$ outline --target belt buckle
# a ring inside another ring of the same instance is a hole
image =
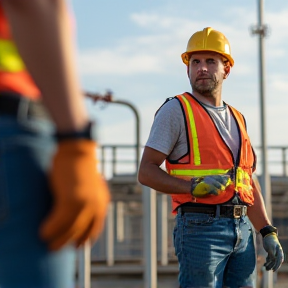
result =
[[[243,209],[244,207],[240,205],[234,205],[233,210],[233,217],[237,219],[239,219],[244,213],[244,208],[242,211],[242,207]]]

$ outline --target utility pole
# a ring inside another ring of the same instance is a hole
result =
[[[258,35],[259,43],[259,75],[260,107],[261,143],[261,160],[262,168],[261,183],[262,193],[264,200],[268,217],[272,222],[271,194],[271,187],[270,176],[268,172],[267,159],[267,154],[266,131],[266,118],[265,111],[266,113],[265,98],[265,73],[264,50],[264,38],[267,34],[267,26],[263,24],[263,0],[257,0],[258,4],[258,25],[252,28],[252,33]],[[272,272],[265,271],[263,274],[263,284],[261,288],[273,288],[273,276]]]

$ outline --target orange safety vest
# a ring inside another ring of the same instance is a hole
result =
[[[186,121],[188,146],[188,160],[184,161],[180,159],[177,162],[166,159],[166,168],[169,175],[189,180],[193,177],[198,177],[210,175],[230,174],[232,182],[219,196],[211,195],[196,198],[189,193],[183,194],[172,194],[172,206],[174,212],[180,204],[189,202],[211,204],[220,204],[229,200],[237,193],[242,201],[249,205],[253,205],[254,199],[252,185],[252,174],[255,169],[256,158],[247,133],[244,117],[234,108],[228,105],[229,108],[236,120],[240,136],[240,150],[235,163],[232,152],[226,144],[207,110],[189,93],[176,96],[182,106],[184,115]]]
[[[40,98],[40,92],[29,73],[26,69],[21,57],[18,52],[17,48],[12,39],[10,32],[9,26],[2,7],[0,2],[0,92],[11,92],[18,93],[26,97],[33,99]]]

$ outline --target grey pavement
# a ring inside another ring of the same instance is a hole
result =
[[[128,277],[130,278],[124,277],[98,277],[98,279],[94,278],[92,280],[92,284],[91,288],[115,288],[113,287],[122,288],[144,288],[144,285],[143,280],[136,277],[134,278]],[[173,276],[164,276],[162,277],[158,277],[158,281],[157,288],[178,288],[179,286],[177,281],[177,277]],[[273,288],[288,288],[288,275],[281,275],[283,276],[278,276],[278,278],[277,283],[275,283]]]

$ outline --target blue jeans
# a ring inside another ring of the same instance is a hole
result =
[[[39,237],[38,233],[40,225],[51,208],[52,199],[47,180],[47,175],[55,145],[52,135],[53,127],[51,123],[45,120],[37,119],[28,119],[25,115],[18,119],[12,116],[0,115],[0,288],[74,288],[75,262],[75,249],[69,246],[55,253],[48,250],[46,244]]]
[[[190,213],[180,214],[176,215],[176,224],[174,230],[174,240],[175,252],[179,262],[179,281],[181,288],[220,288],[224,287],[235,288],[248,286],[253,287],[253,272],[255,268],[256,262],[254,239],[254,233],[249,220],[246,216],[238,219],[218,217],[212,217],[208,214],[196,213]]]

